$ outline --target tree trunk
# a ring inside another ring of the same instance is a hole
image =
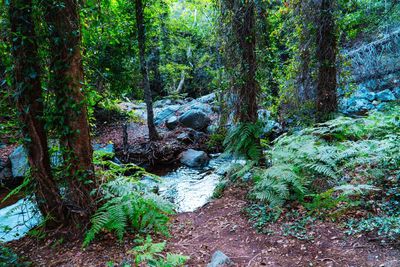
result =
[[[23,129],[25,144],[28,154],[28,159],[31,169],[31,175],[35,182],[36,186],[35,194],[38,206],[44,217],[48,218],[46,225],[53,228],[58,226],[67,220],[67,213],[59,192],[57,185],[52,176],[48,149],[47,138],[44,128],[43,115],[43,104],[42,91],[40,77],[40,70],[36,39],[32,14],[32,0],[12,0],[10,3],[10,15],[12,39],[12,50],[15,64],[14,69],[13,85],[16,97],[16,105],[19,111]]]
[[[143,81],[145,101],[147,108],[147,121],[149,132],[149,137],[151,141],[154,141],[160,139],[156,129],[154,122],[154,118],[152,98],[150,85],[149,80],[147,67],[145,53],[146,55],[146,44],[144,14],[144,10],[142,0],[135,0],[136,6],[135,5],[136,17],[136,21],[138,33],[139,58],[140,62],[140,69]]]
[[[50,31],[51,69],[51,77],[50,86],[55,92],[59,114],[59,129],[62,133],[61,140],[66,152],[64,155],[66,167],[68,168],[68,183],[69,187],[68,196],[70,201],[72,212],[76,215],[76,219],[82,222],[88,221],[93,209],[95,202],[90,193],[96,187],[94,169],[92,161],[92,150],[87,111],[84,96],[82,90],[82,84],[84,79],[81,52],[80,50],[81,40],[81,32],[79,12],[79,0],[54,0],[46,3],[46,18]]]
[[[233,21],[236,32],[236,37],[239,43],[241,54],[241,65],[243,77],[243,84],[238,80],[239,98],[240,104],[238,105],[237,116],[240,122],[249,122],[253,123],[257,122],[258,117],[257,112],[258,109],[257,98],[259,94],[259,87],[256,80],[256,71],[257,67],[256,62],[256,46],[255,23],[255,5],[253,0],[249,0],[244,4],[240,4],[240,9],[235,14],[234,21]]]
[[[337,51],[337,39],[335,30],[334,6],[336,1],[330,0],[320,0],[320,7],[317,34],[317,58],[319,66],[317,85],[317,99],[316,103],[318,121],[323,121],[333,112],[337,111],[337,91],[336,93],[337,79],[336,59]]]

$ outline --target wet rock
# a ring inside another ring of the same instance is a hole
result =
[[[206,166],[209,162],[210,159],[207,154],[203,151],[199,151],[191,149],[189,149],[181,154],[180,161],[183,164],[189,167],[202,167]]]
[[[24,177],[28,171],[29,169],[29,165],[27,157],[27,153],[25,149],[22,145],[21,145],[14,149],[14,150],[9,157],[9,158],[11,162],[11,168],[13,177]]]
[[[179,122],[185,126],[199,131],[204,130],[210,125],[211,121],[211,120],[203,111],[197,110],[190,110],[186,112],[179,118]]]
[[[217,250],[212,256],[211,262],[206,266],[208,267],[212,267],[227,266],[233,265],[233,264],[232,260],[221,251]]]
[[[155,116],[154,121],[156,125],[160,125],[161,124],[170,118],[170,117],[175,116],[175,113],[182,107],[179,105],[171,105],[155,112]]]
[[[166,127],[170,130],[174,130],[179,124],[179,118],[177,116],[173,116],[169,118],[168,119],[165,124],[166,124]]]
[[[382,91],[377,93],[376,96],[377,100],[384,101],[392,101],[396,100],[396,98],[394,94],[388,89]]]

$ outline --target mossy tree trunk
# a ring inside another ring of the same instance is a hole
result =
[[[76,221],[83,223],[87,222],[93,210],[95,202],[91,194],[96,185],[92,156],[93,152],[91,144],[90,131],[83,87],[84,77],[81,52],[81,31],[79,11],[80,10],[79,0],[50,0],[45,2],[46,8],[46,19],[50,34],[49,38],[50,42],[51,62],[50,69],[51,72],[50,87],[54,92],[56,97],[56,102],[58,130],[61,135],[61,144],[64,150],[64,164],[67,169],[66,176],[67,183],[69,188],[67,194],[72,214]]]
[[[337,41],[334,11],[336,1],[332,0],[319,0],[319,13],[317,35],[317,48],[316,52],[318,63],[317,94],[316,104],[317,112],[317,118],[320,122],[326,120],[331,113],[337,111],[337,94],[336,90],[337,84],[337,70],[336,66],[337,46]]]
[[[10,3],[10,16],[12,40],[12,51],[15,63],[14,67],[13,86],[15,91],[16,101],[16,105],[19,112],[24,138],[26,148],[31,169],[31,173],[35,186],[35,193],[38,206],[44,216],[47,220],[46,225],[49,227],[57,227],[66,221],[68,216],[58,188],[51,171],[47,140],[47,136],[44,128],[43,113],[44,108],[43,102],[37,42],[34,28],[32,0],[12,0]]]

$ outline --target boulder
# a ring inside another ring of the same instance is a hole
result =
[[[170,117],[175,116],[175,113],[182,107],[179,105],[172,105],[165,107],[155,112],[155,116],[154,121],[156,125],[160,125],[161,124],[170,118]]]
[[[211,262],[206,266],[209,267],[213,267],[226,266],[233,265],[233,263],[231,259],[222,252],[218,250],[212,256]]]
[[[360,89],[356,91],[353,95],[356,98],[369,100],[367,101],[373,101],[375,99],[376,95],[375,93],[370,91],[367,89],[363,87],[360,88]]]
[[[29,169],[29,166],[26,149],[21,145],[14,149],[14,150],[9,157],[9,158],[11,162],[11,168],[13,177],[24,177],[27,173]]]
[[[96,151],[100,152],[109,153],[115,153],[115,151],[114,144],[111,143],[106,145],[100,144],[95,144],[93,145],[93,149],[96,153]]]
[[[209,162],[210,159],[207,154],[203,151],[199,151],[191,149],[185,151],[181,154],[180,161],[183,164],[189,167],[202,167],[206,166]]]
[[[173,116],[169,118],[168,118],[165,124],[168,129],[170,130],[174,130],[179,124],[179,118],[177,116]]]
[[[211,103],[216,99],[216,95],[215,93],[211,93],[206,95],[205,95],[197,99],[198,102],[205,103]]]
[[[361,99],[353,97],[349,97],[351,98],[347,98],[340,100],[339,105],[340,110],[344,113],[346,114],[350,114],[354,113],[357,114],[361,114],[373,109],[374,109],[374,105],[369,101],[366,99]]]
[[[210,125],[211,121],[211,120],[203,111],[197,110],[188,110],[179,118],[179,122],[185,126],[196,130],[204,130]]]
[[[382,91],[377,93],[376,96],[377,100],[382,101],[392,101],[396,100],[396,98],[394,94],[388,89]]]
[[[203,112],[208,115],[212,114],[213,112],[213,111],[210,105],[193,100],[188,105],[189,109],[194,110],[198,110]]]
[[[400,99],[400,87],[397,87],[393,89],[393,92],[396,98],[399,99]]]

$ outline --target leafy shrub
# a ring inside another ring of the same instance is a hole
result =
[[[276,222],[280,216],[282,212],[278,209],[271,209],[267,206],[263,204],[251,204],[251,205],[245,208],[244,210],[249,218],[250,222],[251,222],[253,223],[253,227],[257,229],[257,231],[261,233],[268,234],[270,230],[266,229],[266,227],[269,223]]]

